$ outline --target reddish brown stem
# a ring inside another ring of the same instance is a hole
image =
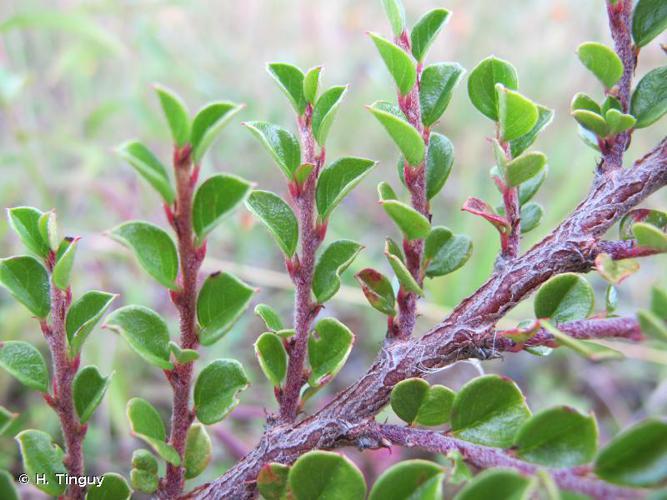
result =
[[[663,253],[666,251],[656,249],[638,246],[635,240],[619,240],[617,241],[602,241],[598,243],[598,248],[601,253],[607,253],[615,260],[620,260],[632,258],[645,257]]]
[[[502,189],[502,195],[505,212],[505,218],[509,225],[509,229],[507,233],[501,233],[501,257],[506,260],[515,258],[519,255],[521,231],[520,204],[518,192],[518,187],[513,187],[500,182]],[[506,161],[511,161],[512,159],[510,144],[500,140],[500,133],[498,128],[497,138],[504,152]]]

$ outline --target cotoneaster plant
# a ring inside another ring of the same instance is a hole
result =
[[[304,72],[291,64],[271,63],[267,69],[295,110],[297,132],[261,120],[243,123],[265,148],[287,182],[284,197],[231,175],[217,174],[199,184],[201,158],[240,106],[223,101],[207,105],[192,118],[180,98],[164,87],[155,87],[173,139],[173,175],[145,145],[132,141],[118,151],[163,198],[166,218],[175,236],[149,222],[129,221],[109,231],[110,236],[130,248],[147,274],[165,287],[179,316],[179,342],[171,340],[168,324],[158,313],[141,305],[125,305],[107,315],[103,327],[120,334],[141,358],[163,371],[174,393],[169,427],[149,401],[133,397],[126,407],[132,433],[150,447],[133,452],[129,482],[111,472],[98,487],[59,487],[54,479],[57,473],[84,474],[82,448],[87,422],[110,382],[93,367],[78,368],[80,348],[115,296],[91,291],[72,302],[69,284],[77,238],[56,239],[54,214],[23,207],[9,210],[10,223],[32,255],[0,260],[0,282],[38,319],[55,364],[51,381],[41,353],[25,342],[0,343],[0,365],[30,388],[40,391],[61,419],[64,451],[44,431],[28,430],[17,434],[27,474],[47,473],[43,492],[66,498],[128,499],[133,490],[164,498],[338,499],[440,499],[445,489],[463,500],[526,498],[641,498],[667,483],[667,422],[658,416],[645,418],[600,447],[595,416],[562,405],[533,413],[516,383],[505,377],[484,374],[469,381],[458,391],[426,381],[429,373],[465,359],[485,360],[524,351],[542,357],[563,346],[593,362],[622,358],[623,353],[595,341],[606,338],[663,345],[667,340],[667,290],[653,289],[650,307],[634,316],[617,316],[617,286],[639,268],[636,259],[667,252],[667,213],[637,206],[667,184],[667,138],[629,166],[623,160],[634,132],[657,122],[667,111],[667,67],[652,69],[633,84],[639,52],[667,28],[667,13],[661,0],[608,0],[606,7],[614,48],[593,41],[580,44],[576,55],[602,86],[598,96],[574,95],[570,109],[582,139],[599,153],[593,186],[574,211],[530,250],[521,250],[521,235],[538,227],[544,209],[531,200],[546,180],[547,156],[531,147],[553,118],[553,111],[521,93],[516,69],[507,61],[492,55],[467,73],[467,93],[473,106],[493,123],[489,130],[490,179],[501,194],[496,202],[470,197],[461,209],[489,221],[499,233],[500,252],[488,280],[438,324],[416,337],[417,303],[425,295],[424,284],[464,266],[474,249],[470,237],[450,231],[446,214],[432,214],[430,201],[442,192],[454,164],[454,145],[437,127],[466,70],[456,62],[427,62],[428,51],[452,13],[442,7],[427,12],[410,29],[400,0],[383,0],[393,37],[369,34],[394,83],[396,102],[378,101],[367,107],[398,149],[397,170],[357,156],[327,159],[325,142],[348,87],[320,88],[320,66]],[[216,480],[188,491],[186,481],[204,472],[213,448],[205,426],[221,421],[235,406],[249,380],[240,362],[221,358],[195,371],[199,350],[220,340],[249,305],[255,290],[226,272],[199,277],[209,233],[242,202],[273,236],[294,286],[293,320],[287,322],[267,303],[254,307],[266,326],[253,343],[258,364],[273,387],[276,401],[258,445]],[[355,336],[348,327],[322,310],[341,288],[340,278],[364,247],[349,239],[326,241],[328,223],[345,197],[374,168],[386,168],[378,190],[379,203],[398,231],[384,242],[385,267],[362,269],[354,275],[370,305],[386,318],[386,337],[374,364],[352,384],[318,407],[316,394],[339,373],[353,348]],[[442,456],[442,461],[407,460],[390,467],[370,486],[357,466],[334,449],[350,446],[365,450],[399,445]],[[534,317],[501,330],[499,320],[534,292]],[[595,307],[593,289],[582,274],[595,270],[609,283],[603,307]],[[388,404],[405,425],[381,423],[375,418]],[[9,474],[0,474],[1,498],[17,497]],[[6,429],[14,414],[1,408],[0,429]],[[607,239],[616,224],[619,238]]]

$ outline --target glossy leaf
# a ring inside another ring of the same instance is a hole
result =
[[[395,192],[391,186],[386,182],[383,181],[378,184],[377,189],[378,195],[380,201],[393,200],[397,200],[397,196]]]
[[[249,302],[256,290],[229,273],[214,273],[209,276],[201,287],[197,301],[197,319],[202,328],[199,334],[200,342],[204,345],[210,345],[222,338],[232,327],[247,307]]]
[[[217,174],[204,181],[198,189],[194,197],[192,212],[193,229],[201,242],[219,223],[227,215],[233,210],[245,199],[251,188],[251,184],[242,178],[228,174]]]
[[[664,83],[667,79],[667,66],[661,66],[650,71],[639,81],[632,95],[631,102],[631,113],[637,120],[634,128],[644,128],[654,123],[667,113],[667,84]]]
[[[575,95],[572,100],[570,106],[571,111],[582,110],[590,111],[601,116],[603,113],[599,104],[592,98],[588,95],[580,92]]]
[[[610,283],[616,285],[620,284],[621,282],[639,270],[639,263],[635,260],[631,259],[615,260],[608,254],[602,253],[595,257],[595,267],[602,277]]]
[[[303,94],[306,101],[311,104],[315,104],[317,97],[319,85],[322,66],[316,66],[318,67],[311,68],[306,74],[304,78],[303,85]]]
[[[276,387],[280,386],[286,375],[288,358],[282,339],[276,334],[272,332],[264,332],[257,340],[254,345],[255,353],[261,368],[268,380]]]
[[[124,477],[116,473],[106,473],[102,476],[100,485],[94,485],[89,487],[86,496],[86,500],[129,500],[131,497],[132,491]]]
[[[654,249],[660,251],[667,251],[667,233],[661,230],[653,225],[642,222],[637,222],[632,227],[632,231],[639,246]]]
[[[75,408],[80,421],[82,424],[87,422],[101,402],[110,383],[113,373],[107,377],[103,377],[99,372],[96,366],[91,365],[83,368],[75,376],[72,389]]]
[[[38,227],[41,237],[50,249],[54,251],[58,249],[59,242],[57,230],[57,224],[55,211],[51,210],[41,215],[38,220]]]
[[[364,294],[371,306],[386,315],[393,316],[396,314],[395,307],[395,300],[394,291],[390,281],[387,277],[375,270],[370,268],[365,268],[354,276],[360,284]]]
[[[552,122],[554,115],[554,111],[538,104],[537,103],[538,116],[537,120],[532,129],[525,134],[515,139],[510,141],[510,148],[512,157],[516,158],[534,143],[540,133]]]
[[[147,401],[141,398],[134,397],[128,401],[126,410],[132,434],[136,437],[144,441],[152,447],[158,455],[168,462],[176,466],[180,465],[180,457],[176,450],[170,445],[165,442],[167,436],[163,420],[157,410]]]
[[[46,318],[51,310],[50,287],[48,273],[42,264],[31,256],[18,256],[4,259],[0,259],[0,284],[8,290],[14,298],[26,307],[31,313],[40,318]]]
[[[162,197],[167,204],[173,204],[175,197],[175,193],[165,167],[155,155],[143,144],[137,141],[129,141],[119,146],[116,150],[117,154],[134,168],[140,176],[146,180]]]
[[[327,219],[335,208],[345,197],[370,171],[377,163],[371,160],[353,157],[346,157],[337,160],[330,164],[322,170],[317,181],[316,196],[316,203],[319,216],[322,219]]]
[[[410,272],[401,258],[391,253],[390,249],[385,244],[385,255],[396,276],[401,287],[405,291],[415,293],[420,296],[424,295],[422,288]]]
[[[58,475],[67,473],[63,463],[64,453],[60,447],[54,443],[51,436],[43,431],[28,429],[17,434],[15,438],[19,445],[23,462],[24,470],[34,486],[48,494],[57,497],[65,492],[66,484],[59,482]],[[45,478],[45,483],[37,484],[36,480],[37,476]]]
[[[208,104],[198,111],[192,123],[192,135],[191,140],[194,162],[199,164],[206,152],[214,142],[220,132],[231,119],[235,115],[242,109],[242,106],[230,102],[222,101],[216,101]]]
[[[289,131],[281,127],[267,122],[254,121],[243,123],[262,144],[288,179],[292,178],[294,171],[298,168],[301,163],[301,152],[299,143],[296,137]]]
[[[589,316],[593,310],[594,296],[592,286],[582,277],[572,273],[565,273],[551,278],[540,288],[535,297],[534,311],[537,318],[548,318],[558,323],[583,319]]]
[[[442,483],[446,473],[440,465],[426,460],[413,459],[399,462],[382,473],[378,478],[372,488],[368,500],[442,500]]]
[[[521,427],[517,433],[514,443],[519,457],[527,461],[551,467],[571,467],[591,462],[596,454],[598,433],[595,418],[591,415],[584,415],[572,408],[564,406],[547,409],[529,418]]]
[[[495,500],[513,500],[527,498],[526,494],[531,485],[530,479],[512,470],[502,469],[497,468],[484,471],[476,476],[473,480],[467,483],[455,496],[455,500],[479,500],[491,498]]]
[[[632,231],[632,226],[638,222],[643,222],[651,225],[663,231],[667,231],[667,212],[649,209],[633,209],[626,214],[621,220],[619,224],[619,235],[623,240],[632,239],[635,237]]]
[[[170,359],[170,351],[169,344],[170,338],[166,323],[160,315],[147,307],[135,305],[120,307],[107,316],[104,326],[121,335],[135,352],[148,362],[163,369],[172,369],[173,365]]]
[[[530,132],[536,124],[538,119],[539,114],[536,104],[519,93],[515,91],[505,88],[502,84],[496,84],[496,91],[498,95],[498,121],[500,125],[500,135],[504,141],[510,141],[518,138]]]
[[[58,258],[52,272],[52,283],[58,288],[62,290],[69,288],[72,270],[78,244],[79,238],[76,238],[72,240],[65,240],[64,243],[65,247],[62,253]]]
[[[667,27],[667,6],[662,0],[638,0],[633,10],[632,23],[632,34],[636,47],[643,47],[663,32]]]
[[[381,203],[385,211],[398,227],[401,231],[407,240],[423,239],[427,237],[430,232],[431,228],[429,220],[423,215],[410,206],[397,200],[383,200]]]
[[[65,327],[67,335],[70,353],[75,356],[79,353],[83,344],[117,295],[99,291],[88,291],[71,304],[66,316]]]
[[[349,266],[363,248],[363,246],[351,240],[338,240],[331,243],[319,257],[315,267],[312,284],[313,292],[318,303],[322,304],[334,296],[338,291],[340,287],[340,276]]]
[[[179,96],[171,90],[157,83],[154,87],[160,101],[161,106],[170,129],[174,143],[179,147],[184,146],[190,139],[190,124],[189,113],[185,104]]]
[[[465,384],[455,397],[452,409],[451,420],[452,430],[457,437],[482,445],[502,448],[511,446],[514,436],[525,420],[529,418],[531,414],[525,402],[524,396],[513,381],[496,375],[487,375],[476,378]]]
[[[192,479],[203,473],[210,461],[212,453],[212,444],[204,426],[199,423],[195,423],[190,426],[187,433],[184,456],[185,476],[186,479]]]
[[[344,365],[351,351],[354,341],[354,334],[342,323],[334,318],[324,318],[317,323],[308,338],[308,359],[312,372],[307,382],[314,388],[324,384],[335,376]]]
[[[287,257],[292,257],[295,253],[299,235],[297,219],[289,205],[274,193],[268,191],[254,190],[248,197],[246,201],[247,208],[264,224],[275,239],[278,245]]]
[[[401,48],[385,39],[376,33],[369,33],[388,70],[392,76],[401,95],[407,95],[416,83],[417,76],[415,65],[408,54]]]
[[[423,71],[420,82],[420,102],[422,121],[425,126],[431,126],[439,119],[446,109],[451,99],[454,90],[460,81],[465,71],[462,66],[456,63],[437,63],[426,67]]]
[[[411,378],[402,381],[395,385],[391,393],[390,402],[392,409],[402,420],[411,425],[437,426],[448,422],[450,417],[452,407],[455,396],[454,392],[445,386],[439,385],[430,386],[426,381],[420,378]]]
[[[511,186],[515,187],[525,182],[539,174],[544,168],[546,164],[546,157],[543,153],[537,152],[527,152],[507,163],[505,167],[507,183]]]
[[[175,282],[178,271],[178,258],[175,244],[169,235],[159,227],[150,223],[138,221],[131,221],[120,225],[110,231],[110,236],[131,249],[137,258],[142,268],[152,277],[164,286],[173,290],[178,288]]]
[[[577,47],[577,55],[584,66],[595,75],[598,80],[607,88],[613,87],[620,79],[623,73],[623,65],[618,55],[612,49],[605,45],[595,42],[585,42]]]
[[[450,140],[444,135],[437,133],[432,133],[430,139],[427,152],[426,163],[426,193],[429,200],[435,197],[441,191],[451,172],[454,160],[454,148]]]
[[[5,341],[0,343],[0,368],[5,370],[14,377],[29,388],[45,393],[48,392],[49,376],[45,361],[42,355],[35,347],[28,343],[23,341]]]
[[[238,403],[237,394],[248,386],[249,381],[242,366],[238,361],[231,359],[219,359],[212,362],[203,369],[197,379],[194,390],[194,396],[195,410],[197,417],[203,424],[210,425],[219,421],[226,417],[228,413],[236,407]]]
[[[383,6],[390,23],[394,36],[400,36],[405,29],[406,23],[404,7],[401,0],[382,0]]]
[[[468,81],[468,91],[469,97],[473,105],[483,114],[494,121],[498,121],[498,95],[496,91],[496,84],[501,83],[506,89],[515,90],[518,88],[518,78],[515,68],[507,61],[491,56],[480,62],[471,72]]]
[[[472,241],[465,235],[455,235],[447,228],[442,226],[438,226],[433,228],[431,232],[425,241],[423,266],[425,267],[425,275],[431,278],[448,274],[462,267],[468,260],[472,253]]]
[[[620,133],[633,127],[637,120],[631,115],[625,114],[613,108],[607,111],[605,115],[605,120],[607,123],[609,130],[609,134],[614,135]]]
[[[600,137],[605,137],[609,132],[609,128],[605,119],[598,114],[587,110],[577,110],[572,112],[572,115],[577,122],[583,127]]]
[[[19,237],[21,241],[30,251],[39,256],[44,258],[48,256],[49,250],[49,245],[47,240],[43,237],[39,227],[39,220],[44,214],[39,210],[32,207],[15,207],[7,210],[8,218],[10,226]]]
[[[425,57],[427,52],[444,25],[448,20],[450,13],[448,10],[440,8],[431,10],[425,14],[417,21],[413,27],[410,35],[411,39],[411,47],[412,53],[417,61],[422,62]]]
[[[325,91],[318,99],[313,109],[312,116],[312,129],[313,135],[320,146],[324,146],[331,126],[335,117],[338,108],[347,89],[347,86],[335,86]]]
[[[303,115],[306,105],[306,100],[304,96],[304,74],[300,69],[293,65],[285,63],[271,63],[266,66],[268,71],[278,84],[280,88],[289,99],[298,115]]]
[[[290,470],[288,475],[289,487],[295,500],[329,499],[364,500],[366,493],[366,484],[361,472],[353,463],[343,456],[336,453],[318,450],[309,452],[299,457]]]
[[[657,486],[667,480],[667,467],[665,467],[665,457],[667,457],[667,422],[655,419],[647,419],[620,433],[606,446],[601,450],[596,459],[594,471],[601,478],[607,481],[631,487],[652,487]]]
[[[425,146],[422,137],[418,131],[404,119],[401,118],[386,110],[385,106],[381,102],[376,102],[368,108],[386,130],[401,152],[410,165],[415,166],[419,165],[424,158],[425,150]]]

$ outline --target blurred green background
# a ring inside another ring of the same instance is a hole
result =
[[[352,358],[328,390],[338,390],[365,370],[378,350],[386,327],[382,315],[363,306],[363,298],[350,276],[369,264],[388,272],[382,253],[384,237],[396,231],[376,202],[375,185],[385,179],[397,187],[395,146],[363,105],[395,95],[390,78],[365,31],[390,32],[379,1],[329,0],[162,1],[158,0],[2,0],[0,7],[0,200],[3,207],[26,205],[57,210],[62,233],[82,236],[73,285],[75,297],[91,287],[119,293],[118,305],[136,303],[151,306],[173,320],[175,311],[167,296],[104,231],[125,220],[141,218],[165,225],[160,199],[113,152],[114,147],[128,138],[141,138],[169,162],[170,140],[150,84],[158,81],[177,90],[194,110],[211,99],[230,99],[247,106],[224,132],[203,166],[203,175],[228,170],[258,183],[259,187],[285,193],[283,178],[256,141],[238,123],[259,118],[294,128],[291,107],[264,70],[266,61],[286,61],[306,68],[324,64],[323,85],[350,83],[350,88],[330,135],[327,156],[357,155],[379,160],[380,164],[336,212],[327,239],[352,238],[367,246],[345,277],[347,286],[322,314],[339,316],[358,336]],[[524,248],[538,240],[580,201],[592,178],[597,155],[580,141],[568,110],[570,98],[579,90],[601,99],[601,88],[576,60],[575,47],[586,39],[610,43],[603,0],[449,0],[406,0],[410,23],[430,8],[444,6],[454,14],[432,49],[428,61],[457,61],[469,70],[490,53],[511,60],[519,71],[521,92],[556,111],[555,120],[534,146],[549,155],[550,175],[537,198],[547,212],[541,225],[523,239]],[[433,377],[455,389],[482,369],[507,373],[527,392],[532,409],[568,402],[583,411],[594,410],[600,420],[602,440],[645,414],[665,414],[667,409],[666,352],[647,346],[623,346],[627,361],[595,365],[562,351],[544,359],[522,354],[478,366],[464,362]],[[471,107],[463,81],[437,130],[452,138],[457,158],[447,186],[433,202],[434,222],[471,235],[475,244],[473,256],[465,268],[428,284],[428,298],[419,327],[421,333],[486,279],[498,250],[498,238],[491,225],[459,210],[467,196],[477,196],[496,204],[500,199],[487,174],[493,158],[486,137],[493,133],[492,124]],[[128,471],[131,451],[140,444],[129,436],[124,414],[125,402],[132,396],[145,396],[168,415],[171,391],[161,372],[145,364],[110,332],[98,329],[84,349],[84,364],[97,364],[104,374],[116,370],[112,388],[92,423],[85,447],[89,472]],[[216,447],[213,464],[194,484],[214,478],[255,443],[266,414],[277,406],[253,356],[252,343],[262,331],[260,322],[249,311],[226,338],[204,351],[202,363],[218,357],[238,357],[254,382],[231,417],[211,430]],[[292,293],[276,246],[242,209],[210,237],[207,270],[227,269],[262,289],[256,301],[273,304],[289,318]],[[0,438],[0,468],[19,471],[18,453],[11,433],[31,425],[58,435],[58,422],[37,394],[27,392],[4,373],[0,373],[0,402],[22,416],[13,429]],[[665,281],[665,255],[642,262],[641,271],[623,283],[620,292],[623,311],[630,311],[647,303],[650,285]],[[46,352],[36,322],[4,292],[0,294],[0,339],[29,339]],[[626,158],[628,165],[664,136],[664,121],[636,133]],[[372,477],[402,454],[381,451],[351,456]],[[4,217],[0,222],[0,256],[22,252]],[[655,42],[641,52],[638,77],[665,59]],[[530,302],[514,310],[506,324],[531,316]],[[598,294],[598,311],[604,311],[604,282],[591,275]],[[645,205],[666,208],[665,192],[657,194]],[[308,412],[328,398],[326,392],[307,405]]]

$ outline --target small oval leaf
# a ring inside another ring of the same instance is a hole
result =
[[[623,74],[623,64],[618,55],[612,49],[607,46],[597,42],[585,42],[577,47],[577,54],[580,60],[585,67],[594,74],[597,79],[607,88],[613,87],[621,78]]]
[[[593,310],[594,296],[592,286],[582,277],[572,273],[565,273],[551,278],[540,288],[535,297],[534,311],[537,318],[548,318],[558,323],[583,319],[589,316]]]
[[[242,106],[230,102],[222,101],[209,103],[197,112],[192,124],[192,135],[191,139],[194,161],[198,165],[206,152],[216,139],[219,133],[231,119],[235,115],[242,109]]]
[[[407,95],[416,83],[417,75],[415,65],[408,55],[403,49],[392,43],[375,33],[369,33],[369,34],[382,58],[387,68],[392,76],[401,95]]]
[[[249,381],[242,366],[238,361],[231,359],[219,359],[212,362],[203,369],[197,378],[194,390],[194,396],[195,410],[197,417],[203,424],[210,425],[224,419],[230,411],[234,409],[239,403],[237,394],[248,386]]]
[[[49,278],[47,271],[41,263],[31,256],[18,256],[4,259],[0,259],[0,284],[8,290],[14,298],[26,307],[32,313],[39,318],[45,318],[49,315],[51,307]]]
[[[186,443],[184,455],[185,479],[192,479],[203,473],[210,461],[212,454],[212,444],[204,425],[197,423],[193,423],[188,430],[186,438]]]
[[[366,483],[360,470],[350,461],[345,457],[336,453],[318,450],[309,452],[301,456],[290,469],[288,476],[289,487],[296,500],[309,500],[321,498],[330,498],[352,500],[364,500],[366,493]]]
[[[298,115],[303,115],[306,105],[306,100],[304,94],[304,74],[300,69],[293,65],[285,63],[280,63],[276,62],[267,64],[267,70],[277,83],[280,88],[290,101]]]
[[[254,345],[255,353],[261,368],[268,380],[272,383],[274,387],[279,387],[286,375],[288,358],[282,339],[276,333],[270,332],[264,332],[257,340]]]
[[[0,343],[0,367],[4,369],[22,383],[30,388],[44,393],[48,392],[49,376],[45,361],[41,353],[33,346],[27,342],[19,341],[5,341]]]
[[[442,500],[442,482],[446,473],[440,465],[426,460],[413,459],[399,462],[382,473],[378,478],[372,488],[368,500]]]
[[[371,160],[353,157],[346,157],[337,160],[330,164],[322,170],[317,181],[316,196],[316,201],[318,213],[321,219],[325,219],[329,218],[332,212],[336,207],[345,197],[369,172],[377,163]]]
[[[412,53],[417,61],[422,62],[428,50],[450,16],[450,11],[440,8],[431,10],[425,14],[414,24],[411,34],[411,47]]]
[[[180,466],[180,457],[176,450],[170,445],[165,442],[167,436],[163,420],[157,410],[147,401],[141,398],[134,397],[128,401],[126,410],[131,429],[133,435],[149,444],[155,451],[160,456],[165,460],[173,465]]]
[[[309,384],[313,387],[317,387],[331,380],[344,365],[351,351],[354,341],[354,334],[342,323],[334,318],[324,318],[317,323],[313,332],[308,337],[308,357],[312,372],[308,380]]]
[[[190,124],[189,113],[185,104],[179,96],[171,90],[159,84],[155,84],[154,88],[158,96],[163,111],[170,129],[174,143],[179,147],[184,146],[190,139]]]
[[[251,188],[251,184],[242,178],[228,174],[219,174],[210,177],[200,185],[194,197],[192,212],[193,229],[201,242],[220,222],[223,218],[233,210],[245,199]]]
[[[65,327],[67,335],[70,352],[74,357],[79,353],[83,344],[101,318],[117,295],[99,291],[88,291],[75,301],[71,305],[67,312]]]
[[[312,116],[312,129],[313,135],[320,146],[324,146],[331,126],[335,117],[338,108],[347,89],[347,86],[335,86],[325,91],[318,99],[313,109]]]
[[[66,484],[59,481],[59,475],[66,475],[67,472],[63,463],[64,453],[60,447],[54,443],[50,435],[38,430],[28,429],[17,434],[15,438],[19,445],[21,452],[25,473],[37,488],[50,495],[57,497],[65,492]],[[45,481],[37,483],[35,478],[44,477]]]
[[[340,287],[340,276],[349,266],[363,248],[363,246],[351,240],[337,240],[328,245],[317,261],[314,272],[312,284],[313,292],[318,303],[322,304],[334,296],[338,291]]]
[[[99,372],[96,366],[86,366],[77,373],[73,381],[73,385],[72,389],[75,408],[81,424],[87,422],[101,402],[110,383],[113,373],[107,377],[103,377]]]
[[[295,171],[301,165],[301,152],[299,143],[295,136],[287,130],[277,125],[266,122],[256,121],[243,123],[262,144],[288,179],[291,180]]]
[[[292,257],[296,251],[299,235],[297,219],[289,205],[277,195],[269,191],[254,190],[248,197],[246,201],[246,206],[267,228],[274,237],[278,245],[287,257]]]
[[[667,66],[662,66],[652,70],[645,75],[637,85],[632,95],[631,102],[631,113],[637,120],[634,128],[644,128],[654,123],[667,113],[667,84],[664,83],[667,79]]]
[[[518,86],[518,78],[515,68],[507,61],[491,56],[480,62],[471,72],[468,81],[468,91],[469,97],[473,105],[483,114],[494,121],[498,121],[498,95],[495,88],[496,84],[501,83],[506,89],[517,90]]]
[[[166,203],[171,204],[175,201],[175,193],[165,167],[155,155],[143,144],[138,141],[129,141],[119,146],[116,150],[117,154],[134,168],[140,176],[146,180],[162,197]]]
[[[424,158],[425,148],[424,142],[419,132],[409,123],[404,118],[398,117],[393,113],[386,110],[386,106],[381,102],[376,102],[367,109],[371,112],[386,130],[410,165],[415,166],[419,165]]]

